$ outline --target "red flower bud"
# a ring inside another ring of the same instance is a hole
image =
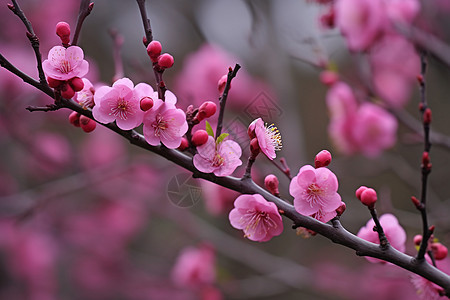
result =
[[[357,198],[357,199],[361,200],[361,193],[368,188],[366,186],[362,186],[360,187],[356,190],[355,194]]]
[[[432,119],[432,113],[430,108],[426,108],[423,114],[423,122],[425,125],[429,125],[431,123]]]
[[[80,123],[82,130],[86,132],[87,133],[92,132],[96,127],[96,122],[93,120],[89,118],[82,115],[80,118]],[[82,118],[85,117],[86,119]]]
[[[181,143],[179,147],[178,146],[178,150],[183,151],[189,147],[189,145],[188,140],[184,137],[182,137]]]
[[[435,259],[437,260],[441,260],[446,258],[448,253],[448,251],[447,247],[440,243],[432,243],[431,245],[431,249]]]
[[[194,146],[200,146],[204,144],[208,141],[208,133],[204,130],[197,130],[193,135],[191,141]]]
[[[60,86],[61,94],[62,97],[67,99],[71,99],[75,94],[75,92],[72,88],[68,83],[65,83]]]
[[[152,61],[153,62],[157,62],[162,50],[162,47],[160,42],[155,40],[148,44],[147,49],[147,53],[150,58]]]
[[[140,107],[142,111],[147,111],[151,109],[153,107],[154,103],[153,99],[149,97],[145,97],[140,100]]]
[[[228,76],[226,73],[225,75],[224,75],[219,79],[218,84],[218,90],[221,95],[223,93],[227,82]]]
[[[199,107],[198,112],[195,118],[197,121],[201,121],[206,118],[208,118],[214,115],[217,109],[217,105],[214,102],[210,101],[206,101]]]
[[[77,92],[82,90],[84,86],[84,83],[82,79],[78,77],[75,77],[69,80],[69,82],[70,86],[74,89],[73,90]]]
[[[166,53],[164,53],[158,57],[158,64],[162,69],[166,69],[172,67],[174,63],[174,59],[173,58],[170,54]]]
[[[65,83],[65,81],[62,81],[54,79],[50,77],[47,77],[47,81],[50,87],[52,88],[56,88]]]
[[[346,209],[346,205],[345,203],[341,201],[341,205],[336,209],[337,216],[341,216],[344,212]]]
[[[278,195],[279,193],[279,188],[278,190],[279,185],[279,181],[277,177],[275,175],[271,174],[270,174],[265,177],[264,183],[267,190],[274,195]]]
[[[69,44],[70,42],[70,27],[68,23],[64,22],[58,22],[56,26],[56,33],[60,38],[63,44]]]
[[[73,111],[69,116],[69,122],[76,127],[80,127],[80,114],[77,112]]]
[[[250,148],[251,154],[254,158],[255,157],[259,154],[260,150],[259,143],[257,139],[258,138],[253,138],[250,143]]]
[[[322,150],[316,155],[315,160],[315,168],[325,167],[329,165],[331,163],[332,157],[330,152],[326,150]]]
[[[373,208],[377,199],[377,194],[375,190],[371,188],[366,188],[361,194],[361,198],[360,200],[362,203],[370,208]]]
[[[327,70],[320,72],[320,81],[324,84],[328,86],[331,86],[339,80],[339,76],[336,72],[328,70]]]

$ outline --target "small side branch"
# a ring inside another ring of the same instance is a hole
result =
[[[233,70],[230,66],[225,87],[221,97],[219,99],[220,106],[219,111],[218,121],[216,131],[216,136],[220,136],[222,129],[223,123],[223,119],[225,107],[232,80],[236,75],[238,71],[241,67],[239,64],[236,64]]]
[[[94,4],[94,3],[89,0],[81,0],[79,12],[77,19],[77,22],[75,32],[72,41],[72,45],[77,45],[82,26],[85,19],[91,12],[93,8]]]
[[[144,28],[145,34],[145,38],[144,45],[147,47],[149,43],[153,40],[153,36],[151,26],[150,20],[147,16],[147,14],[145,6],[145,0],[136,0],[138,4],[142,20]]]

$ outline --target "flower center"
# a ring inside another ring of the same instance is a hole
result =
[[[164,120],[161,114],[157,114],[155,122],[153,122],[152,127],[154,128],[155,132],[155,136],[160,136],[164,130],[166,130],[168,126],[168,122]]]
[[[261,211],[249,210],[245,216],[246,217],[242,219],[242,221],[247,220],[247,225],[245,229],[246,237],[249,237],[251,234],[259,229],[264,231],[264,235],[265,233],[266,235],[270,228],[276,228],[277,226],[276,222],[272,219],[268,213],[264,211]]]
[[[61,64],[60,65],[59,69],[62,73],[67,74],[72,70],[70,63],[68,60],[62,60]]]
[[[268,143],[268,144],[272,145],[276,151],[277,151],[281,150],[282,146],[281,134],[280,133],[277,127],[272,124],[268,126],[267,125],[267,124],[265,125],[266,139]]]
[[[115,105],[111,108],[111,114],[113,114],[116,118],[120,118],[121,119],[126,120],[128,116],[128,114],[132,114],[132,112],[130,110],[130,105],[128,101],[127,101],[123,98],[119,98]]]
[[[308,196],[307,198],[311,205],[318,203],[320,204],[323,202],[322,198],[324,191],[323,189],[318,186],[314,183],[313,183],[309,185],[306,191],[306,192]]]
[[[218,167],[223,165],[225,160],[224,159],[221,155],[216,152],[216,153],[213,159],[212,164],[214,167]]]

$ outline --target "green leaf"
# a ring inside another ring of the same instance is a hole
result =
[[[209,122],[207,121],[205,121],[206,123],[205,127],[206,131],[208,134],[208,135],[213,137],[214,139],[214,133],[212,128]]]
[[[227,133],[222,133],[216,140],[216,144],[219,144],[228,136],[230,135]]]

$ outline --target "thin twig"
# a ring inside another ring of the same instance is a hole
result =
[[[77,19],[77,22],[75,31],[72,42],[72,45],[77,45],[78,41],[78,40],[82,26],[85,19],[91,12],[93,8],[94,4],[94,3],[89,0],[81,0],[79,12]]]
[[[375,224],[375,226],[374,230],[376,230],[378,234],[379,238],[380,244],[381,249],[385,250],[386,249],[389,247],[389,243],[383,229],[381,224],[378,218],[375,208],[369,208],[372,218]]]
[[[236,64],[233,70],[230,66],[225,87],[221,97],[219,99],[220,106],[219,111],[218,121],[216,131],[216,136],[220,136],[222,129],[223,123],[223,119],[226,102],[231,85],[232,80],[236,75],[238,71],[241,67],[239,64]]]
[[[47,85],[45,75],[42,66],[42,56],[40,52],[39,45],[40,45],[39,40],[34,31],[31,22],[27,18],[16,0],[12,0],[14,6],[8,5],[8,6],[12,11],[15,14],[21,19],[25,26],[27,30],[27,36],[30,42],[35,54],[37,66],[39,81],[41,85]]]
[[[150,19],[147,16],[147,14],[145,6],[145,0],[136,0],[138,4],[141,15],[142,20],[144,28],[145,33],[145,37],[144,44],[146,48],[150,42],[153,41],[153,35],[151,27]]]

